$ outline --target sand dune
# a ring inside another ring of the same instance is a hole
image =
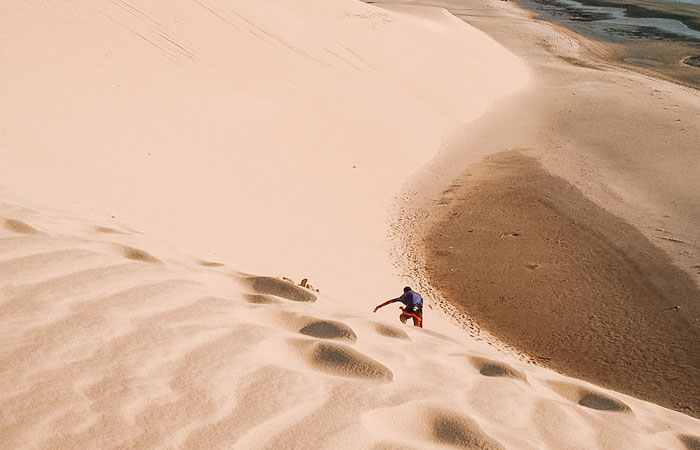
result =
[[[391,258],[388,221],[395,213],[397,192],[458,128],[528,83],[526,65],[491,39],[438,8],[382,8],[349,0],[293,2],[103,0],[96,2],[8,3],[0,16],[0,49],[7,72],[1,79],[0,186],[0,443],[3,448],[284,448],[303,449],[586,448],[692,449],[700,445],[698,421],[682,414],[540,368],[496,349],[495,342],[460,328],[435,310],[426,309],[426,330],[399,325],[390,307],[372,316],[370,307],[395,295],[408,280],[421,282]],[[309,278],[319,291],[301,287],[282,278]]]
[[[0,431],[4,448],[364,448],[386,449],[423,448],[589,448],[691,449],[698,443],[698,420],[509,358],[497,352],[485,353],[472,341],[457,342],[439,333],[377,322],[360,308],[339,308],[336,301],[278,278],[243,274],[227,265],[201,265],[201,259],[148,235],[113,229],[106,233],[103,225],[52,217],[36,212],[18,213],[6,204],[2,208],[0,268],[3,275],[2,302],[1,399]]]

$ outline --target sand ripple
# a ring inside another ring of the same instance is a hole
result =
[[[487,355],[474,353],[468,338],[379,322],[368,311],[355,312],[297,286],[275,277],[241,275],[223,263],[211,264],[140,234],[104,232],[101,224],[77,227],[68,235],[59,220],[27,211],[0,230],[0,336],[4,342],[0,354],[0,399],[3,405],[0,421],[3,448],[253,448],[496,449],[561,448],[564,442],[572,448],[620,448],[621,442],[640,449],[664,448],[686,450],[698,449],[699,421],[680,414],[512,360],[497,352]]]

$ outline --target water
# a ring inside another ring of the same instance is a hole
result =
[[[700,44],[700,0],[657,0],[626,4],[608,0],[582,0],[584,3],[574,0],[517,0],[521,5],[538,13],[541,19],[560,23],[580,33],[602,41],[623,43],[636,39],[649,39],[669,41],[678,41],[693,44]]]
[[[700,6],[700,0],[661,0],[661,2],[672,3],[680,3],[692,5],[696,5]]]

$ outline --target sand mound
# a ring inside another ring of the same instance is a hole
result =
[[[375,379],[392,380],[393,375],[390,369],[378,362],[360,353],[353,349],[343,345],[322,342],[318,342],[309,346],[307,353],[310,363],[319,369],[330,374],[369,379]]]
[[[248,277],[243,279],[244,284],[248,286],[254,291],[259,294],[270,295],[283,298],[288,300],[300,302],[312,302],[316,301],[317,297],[307,289],[302,288],[282,279],[261,276],[263,277]]]
[[[377,323],[379,324],[375,324],[375,329],[377,333],[383,336],[398,339],[410,339],[406,332],[396,327]]]
[[[245,294],[244,298],[249,302],[255,304],[275,304],[280,302],[280,300],[274,296],[270,295],[256,294]]]
[[[368,414],[366,420],[380,420],[385,427],[399,427],[394,431],[405,439],[416,444],[420,443],[419,448],[426,448],[435,444],[448,445],[456,448],[473,449],[504,449],[505,447],[486,433],[473,418],[468,417],[444,406],[419,402],[408,404],[382,412],[383,418],[375,413]],[[414,448],[404,443],[385,441],[377,448]],[[386,420],[389,415],[398,418],[398,423]]]
[[[525,376],[521,372],[502,362],[478,357],[472,357],[471,360],[472,364],[479,370],[480,374],[489,377],[507,377],[522,380],[526,380]]]
[[[35,234],[39,232],[32,227],[20,221],[12,219],[5,219],[3,224],[4,228],[10,231],[15,233],[28,234]]]
[[[573,384],[562,382],[551,382],[550,384],[556,392],[570,400],[577,403],[582,406],[589,408],[603,411],[620,412],[631,412],[631,408],[623,402],[613,397]]]
[[[582,391],[578,403],[583,406],[594,409],[607,411],[622,412],[629,412],[630,408],[624,403],[616,399],[591,391]]]
[[[340,339],[352,342],[356,341],[357,337],[354,331],[348,326],[341,322],[325,320],[315,320],[306,325],[298,331],[302,334],[315,337],[329,339]]]
[[[199,263],[200,264],[203,266],[208,267],[222,267],[225,265],[217,262],[200,260]]]
[[[96,226],[95,229],[96,231],[102,233],[106,233],[121,234],[125,232],[123,232],[110,227],[104,226]]]
[[[145,251],[134,248],[126,246],[121,247],[125,258],[143,262],[155,264],[162,262]]]
[[[474,420],[455,414],[450,414],[443,412],[435,412],[430,421],[434,437],[438,442],[454,446],[458,448],[471,449],[498,450],[504,450],[504,447],[485,433]]]

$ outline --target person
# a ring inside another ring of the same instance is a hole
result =
[[[389,300],[375,307],[373,312],[375,313],[378,309],[395,302],[400,302],[405,305],[399,308],[403,311],[399,317],[402,323],[406,323],[409,318],[413,320],[413,325],[417,327],[422,327],[422,315],[423,299],[419,294],[413,291],[410,287],[405,286],[403,295],[397,298]]]

